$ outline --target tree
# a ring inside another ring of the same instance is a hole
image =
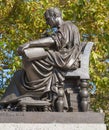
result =
[[[81,35],[88,35],[88,41],[93,41],[94,43],[93,51],[92,51],[90,67],[91,79],[96,85],[97,89],[95,94],[91,96],[91,103],[92,108],[96,111],[99,109],[103,109],[104,112],[108,115],[105,122],[109,122],[109,105],[108,101],[109,97],[108,95],[109,91],[109,73],[108,71],[109,67],[109,63],[105,62],[109,57],[109,42],[108,44],[109,38],[109,4],[108,0],[53,0],[0,0],[0,29],[2,36],[0,43],[1,50],[0,53],[0,60],[2,64],[7,64],[9,69],[10,67],[11,69],[11,75],[15,71],[21,67],[21,60],[17,55],[17,51],[16,53],[17,48],[19,45],[31,40],[36,39],[40,37],[45,33],[47,28],[49,28],[45,23],[45,21],[43,17],[44,11],[49,7],[54,6],[59,7],[62,11],[64,19],[72,20],[79,27]],[[81,37],[81,40],[83,40],[83,37]],[[1,66],[0,69],[4,69]],[[6,54],[10,54],[10,56],[8,55]]]

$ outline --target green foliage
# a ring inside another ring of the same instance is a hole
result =
[[[20,59],[17,55],[17,54],[16,50],[19,45],[31,40],[39,38],[46,30],[47,26],[45,23],[44,16],[43,18],[44,11],[48,8],[52,6],[58,7],[62,10],[63,16],[65,20],[72,20],[78,26],[80,30],[81,36],[84,34],[88,34],[89,36],[88,41],[93,41],[94,43],[93,51],[91,57],[90,69],[91,77],[91,81],[92,81],[96,84],[97,88],[96,94],[93,97],[93,94],[91,100],[92,108],[96,111],[100,110],[98,109],[103,109],[107,116],[105,121],[109,123],[109,101],[108,103],[109,97],[109,72],[107,71],[109,68],[109,63],[104,62],[106,61],[104,60],[109,59],[109,9],[109,4],[108,0],[0,0],[0,32],[3,35],[0,42],[0,62],[1,62],[8,65],[8,67],[12,69],[12,73],[21,67],[21,63]],[[5,49],[5,52],[12,53],[9,51],[13,50],[13,55],[10,59],[4,52]]]

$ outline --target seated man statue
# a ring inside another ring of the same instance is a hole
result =
[[[44,15],[45,17],[46,23],[52,28],[56,27],[56,31],[50,35],[43,38],[37,40],[31,41],[22,45],[18,48],[18,52],[21,57],[22,55],[22,59],[23,65],[22,70],[16,72],[13,77],[10,84],[5,93],[1,101],[1,103],[6,103],[16,101],[20,98],[24,96],[29,96],[36,100],[40,99],[41,100],[48,100],[52,102],[52,105],[55,109],[55,105],[57,111],[62,111],[65,106],[67,107],[64,94],[64,82],[65,78],[64,73],[65,75],[66,70],[74,69],[74,70],[78,68],[79,66],[79,62],[78,57],[81,52],[82,48],[82,44],[80,44],[80,35],[77,27],[70,21],[65,21],[62,19],[62,15],[59,9],[51,7],[52,8],[47,9]]]

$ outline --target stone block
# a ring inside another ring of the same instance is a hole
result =
[[[18,123],[2,123],[4,124],[0,124],[0,130],[3,130],[1,129],[6,130],[106,130],[106,126],[103,124],[71,124],[73,123],[67,124],[58,123],[42,124],[43,123],[39,124],[41,123],[35,124],[26,123],[28,124],[20,123],[22,124]]]
[[[92,112],[0,112],[0,130],[36,130],[106,130],[106,126],[104,123],[104,114]]]

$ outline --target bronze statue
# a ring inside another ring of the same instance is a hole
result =
[[[50,111],[63,111],[65,110],[63,109],[68,107],[65,94],[64,87],[65,74],[67,70],[74,70],[78,68],[79,66],[79,60],[78,58],[81,52],[83,46],[80,42],[80,36],[78,28],[70,21],[63,21],[61,11],[57,8],[51,8],[47,9],[44,15],[45,17],[46,22],[51,28],[55,27],[57,30],[52,34],[46,37],[37,40],[31,41],[22,45],[20,45],[18,49],[18,54],[23,57],[22,58],[22,64],[23,62],[22,70],[17,71],[14,75],[9,86],[6,91],[0,103],[3,104],[8,104],[8,105],[16,102],[20,100],[21,98],[28,97],[37,101],[41,100],[42,102],[46,101],[50,102],[52,107],[51,107]]]

